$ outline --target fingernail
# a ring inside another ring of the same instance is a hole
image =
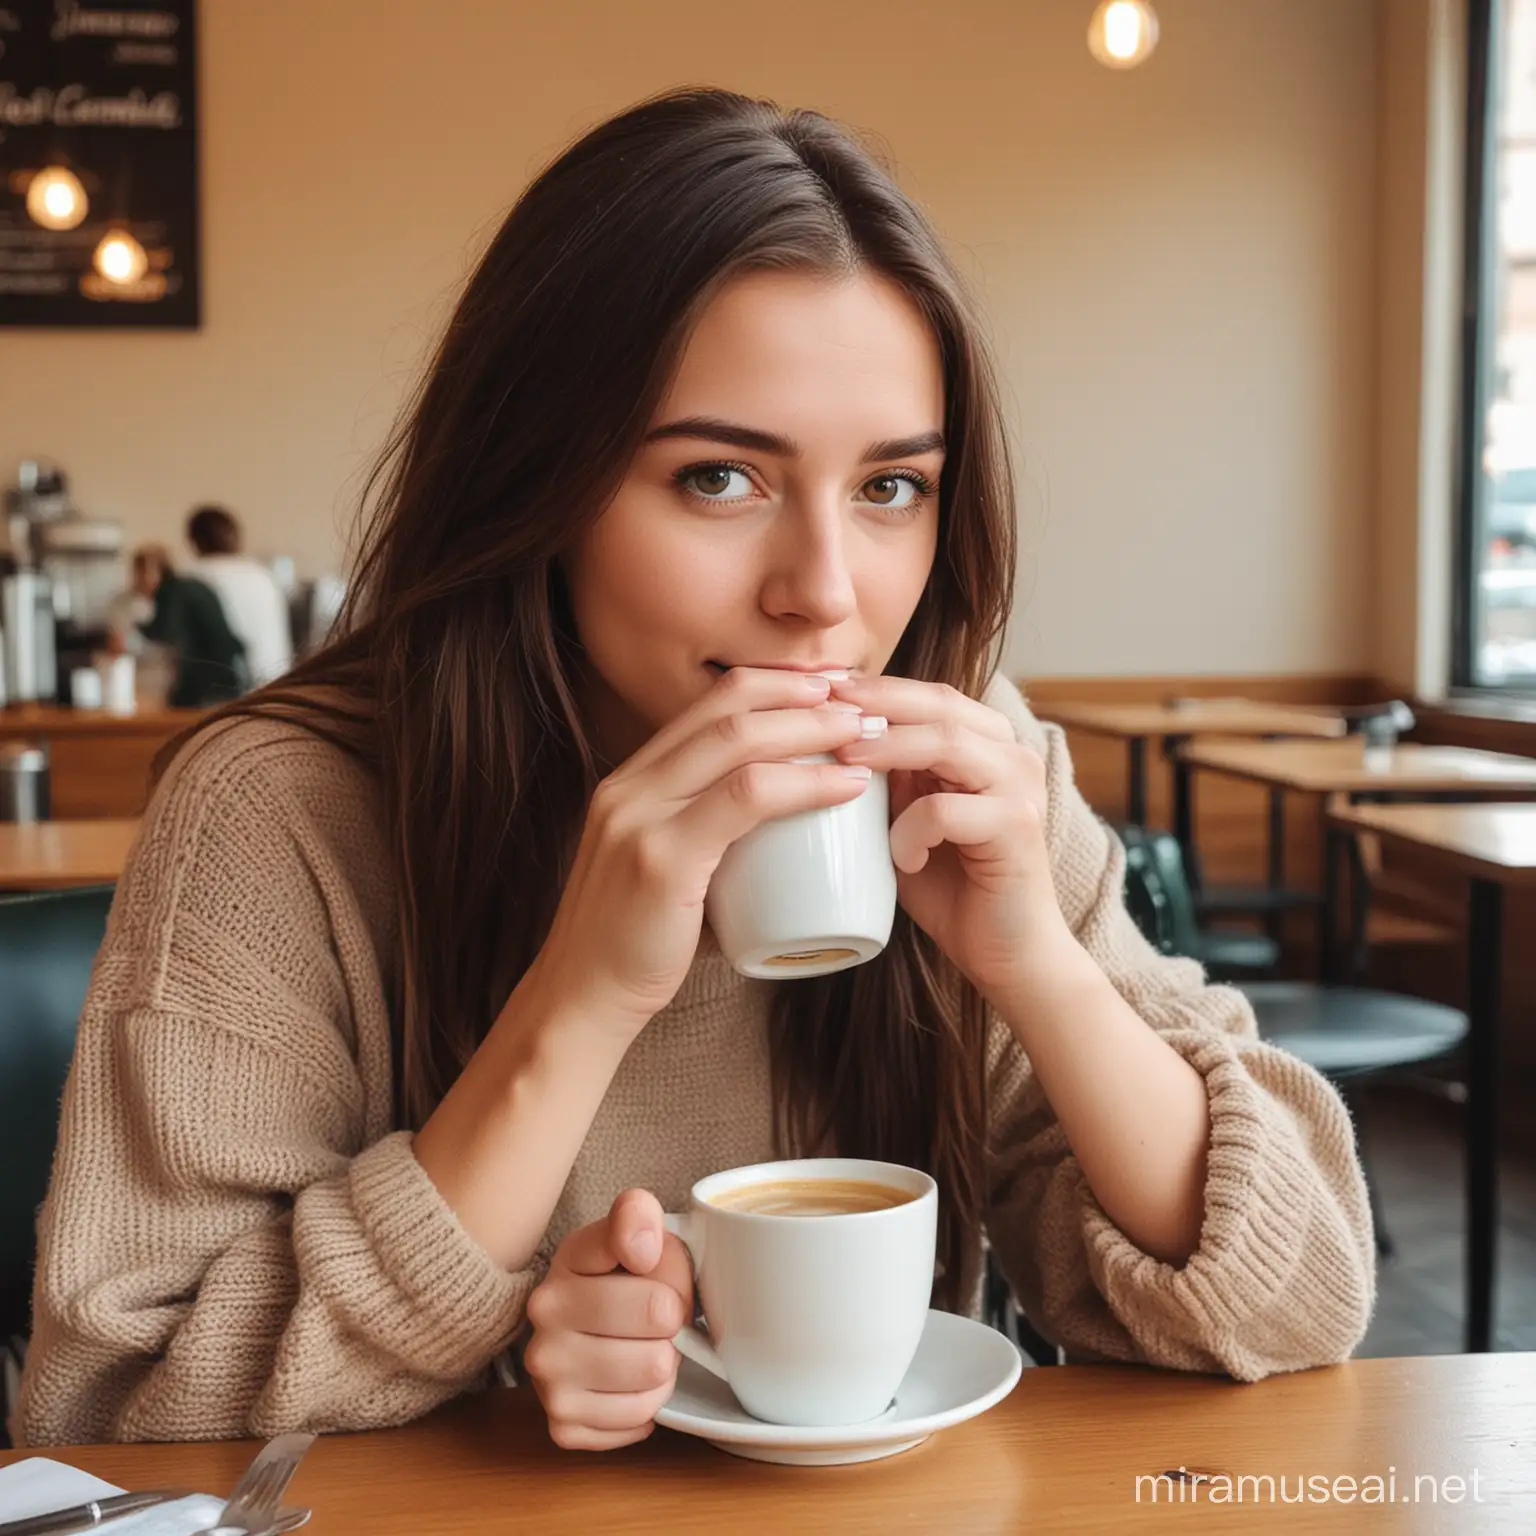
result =
[[[886,733],[888,726],[888,718],[875,715],[866,715],[861,721],[861,739],[871,739],[879,737]]]
[[[831,685],[829,679],[819,674],[803,674],[802,681],[812,691],[824,696],[830,692]]]
[[[645,1228],[634,1234],[630,1241],[631,1256],[640,1264],[650,1268],[660,1259],[661,1245],[659,1236],[652,1228]]]
[[[815,675],[830,680],[846,680],[850,677],[850,673],[846,670],[838,669],[831,669]]]
[[[843,764],[842,769],[843,773],[856,779],[869,780],[872,775],[872,770],[867,766]]]
[[[862,713],[861,707],[856,704],[846,701],[832,700],[823,706],[828,711],[841,714],[845,713],[857,715]]]

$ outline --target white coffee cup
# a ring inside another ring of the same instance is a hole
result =
[[[92,667],[81,667],[70,671],[70,690],[72,706],[78,709],[100,709],[103,704],[103,684],[101,674]]]
[[[107,711],[119,714],[133,714],[136,710],[136,658],[131,654],[100,655],[96,659],[96,669],[101,679],[103,701]]]
[[[896,907],[896,873],[890,850],[887,776],[877,771],[855,799],[836,806],[799,813],[763,823],[728,847],[706,893],[705,912],[722,952],[738,972],[756,978],[791,979],[832,973],[874,959],[888,943]],[[833,763],[830,753],[795,760]]]
[[[878,1417],[888,1409],[918,1349],[930,1307],[936,1245],[937,1189],[931,1176],[901,1165],[859,1159],[817,1158],[760,1164],[714,1174],[693,1185],[688,1213],[666,1216],[667,1225],[689,1248],[709,1334],[692,1324],[675,1337],[682,1355],[726,1381],[746,1411],[763,1421],[800,1426],[858,1424]],[[827,1215],[775,1215],[728,1209],[711,1202],[730,1191],[778,1180],[851,1180],[897,1187],[913,1198],[883,1209]]]

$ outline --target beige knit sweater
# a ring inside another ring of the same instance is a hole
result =
[[[675,1210],[700,1175],[772,1156],[765,983],[737,976],[707,934],[679,995],[636,1039],[604,1098],[533,1265],[508,1274],[466,1235],[393,1123],[386,983],[397,939],[376,791],[361,767],[301,730],[269,721],[233,721],[203,734],[157,791],[122,880],[81,1021],[50,1192],[42,1214],[34,1334],[13,1435],[28,1444],[219,1437],[397,1424],[488,1378],[557,1242],[631,1186],[645,1186]],[[1035,722],[1012,687],[996,682],[987,696],[1049,763],[1048,835],[1059,899],[1072,926],[1130,1004],[1206,1078],[1212,1126],[1204,1223],[1198,1251],[1178,1268],[1139,1252],[1103,1214],[1009,1031],[997,1023],[989,1091],[995,1124],[987,1231],[1026,1313],[1073,1358],[1137,1361],[1248,1378],[1345,1359],[1365,1328],[1374,1298],[1373,1246],[1365,1192],[1346,1111],[1325,1081],[1294,1058],[1257,1042],[1248,1006],[1236,991],[1206,985],[1197,964],[1156,955],[1122,907],[1122,852],[1076,791],[1061,733]]]

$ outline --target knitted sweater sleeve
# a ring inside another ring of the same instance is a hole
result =
[[[13,1433],[24,1444],[191,1439],[379,1426],[407,1421],[474,1382],[513,1333],[536,1275],[503,1271],[468,1236],[414,1158],[409,1134],[394,1130],[380,913],[389,906],[376,865],[369,796],[321,742],[264,738],[270,727],[246,722],[189,753],[158,792],[122,881],[82,1015],[41,1233],[31,1341]]]
[[[1124,906],[1124,850],[1076,790],[1062,732],[1035,721],[1011,686],[996,684],[987,698],[1046,759],[1050,801],[1047,828],[1058,899],[1078,938],[1141,1018],[1194,1067],[1206,1083],[1211,1124],[1203,1222],[1197,1249],[1183,1265],[1170,1265],[1140,1251],[1112,1222],[1098,1203],[1011,1030],[994,1023],[989,1101],[993,1115],[988,1236],[1025,1314],[1073,1359],[1115,1360],[1222,1373],[1244,1380],[1347,1359],[1366,1328],[1374,1301],[1374,1247],[1365,1186],[1346,1109],[1331,1084],[1298,1059],[1258,1040],[1251,1007],[1236,989],[1207,984],[1198,963],[1162,956],[1144,940]]]

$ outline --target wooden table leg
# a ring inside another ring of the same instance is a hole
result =
[[[1494,1323],[1496,1244],[1498,1220],[1498,1044],[1502,935],[1502,888],[1494,881],[1475,878],[1471,881],[1468,960],[1469,1066],[1465,1118],[1466,1200],[1467,1206],[1465,1351],[1486,1352],[1492,1348]]]

